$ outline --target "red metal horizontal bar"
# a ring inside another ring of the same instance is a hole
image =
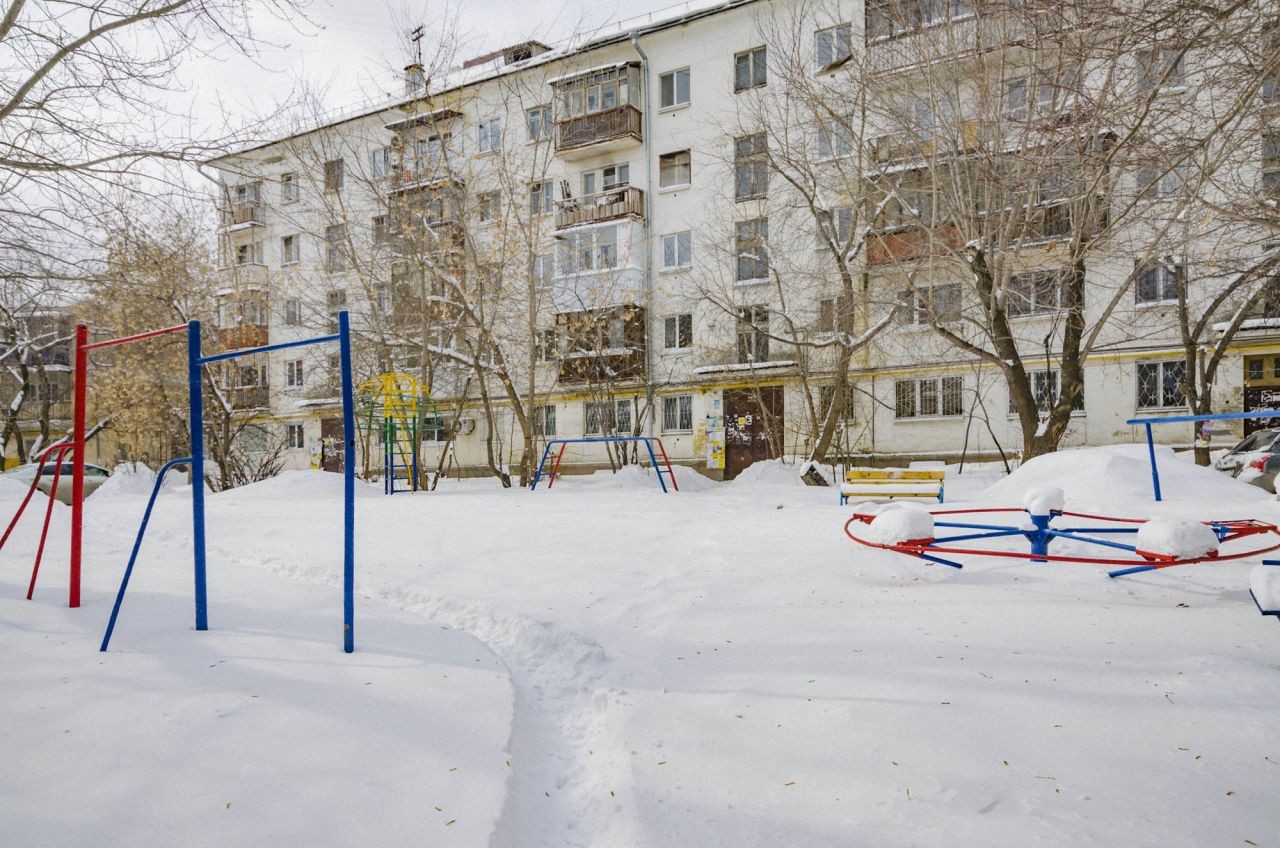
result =
[[[87,344],[83,349],[87,351],[139,341],[186,330],[187,324],[182,324],[170,327],[159,329],[124,337]]]

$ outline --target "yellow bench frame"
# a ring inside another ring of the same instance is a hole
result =
[[[860,497],[867,500],[920,499],[936,500],[939,504],[944,502],[945,469],[920,469],[856,467],[846,469],[841,487],[840,504],[845,505],[851,497]],[[845,484],[855,484],[866,487],[868,491],[845,492]],[[911,485],[935,484],[922,491]]]

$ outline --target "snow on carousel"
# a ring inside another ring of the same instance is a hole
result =
[[[952,557],[976,556],[1108,566],[1112,577],[1201,562],[1219,562],[1257,556],[1280,549],[1280,528],[1273,524],[1249,518],[1204,522],[1170,518],[1145,519],[1069,511],[1064,508],[1064,491],[1055,487],[1039,487],[1026,491],[1022,507],[983,507],[929,510],[920,504],[900,501],[858,504],[843,529],[858,544],[910,555],[926,561],[958,569],[964,567]],[[1011,549],[990,543],[1020,537],[1028,543],[1025,549]],[[1071,542],[1070,553],[1049,553],[1053,542]]]

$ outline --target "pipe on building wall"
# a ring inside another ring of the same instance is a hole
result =
[[[630,39],[631,45],[641,59],[641,96],[644,107],[642,111],[642,127],[645,180],[644,201],[644,273],[645,329],[646,337],[644,355],[646,400],[649,408],[647,434],[654,437],[657,412],[654,394],[652,359],[654,317],[653,312],[652,235],[652,164],[649,91],[649,60],[639,43],[639,34],[633,30]]]

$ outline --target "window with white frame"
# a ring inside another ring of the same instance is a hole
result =
[[[1177,408],[1186,406],[1183,384],[1185,373],[1185,361],[1178,360],[1158,362],[1145,362],[1137,364],[1137,397],[1136,402],[1138,408]]]
[[[762,87],[767,84],[767,49],[764,45],[735,55],[734,60],[734,91],[739,92],[753,88]]]
[[[953,323],[960,320],[962,312],[962,286],[958,283],[949,283],[917,288],[905,293],[902,300],[908,305],[903,311],[901,319],[903,324],[926,326],[937,324]]]
[[[390,224],[388,215],[378,215],[371,218],[371,234],[373,245],[384,245],[389,243],[391,239]]]
[[[1280,198],[1280,132],[1263,133],[1262,142],[1261,169],[1261,187],[1264,194],[1271,198]]]
[[[298,388],[303,387],[304,383],[303,368],[303,360],[298,359],[294,360],[290,360],[286,362],[286,386],[292,388]]]
[[[565,275],[617,268],[618,261],[617,242],[618,233],[616,225],[588,229],[565,232],[559,242],[559,255],[557,263],[560,272]]]
[[[632,433],[632,417],[633,401],[630,399],[620,399],[615,401],[614,408],[614,433],[628,435]]]
[[[736,282],[750,282],[769,279],[769,260],[767,247],[768,225],[768,218],[759,218],[735,223]]]
[[[1034,69],[1029,77],[1018,77],[1006,81],[1005,98],[1005,113],[1008,117],[1020,120],[1032,115],[1043,117],[1057,113],[1074,102],[1081,85],[1081,69],[1076,63],[1066,63],[1058,67],[1047,69]]]
[[[490,223],[495,221],[501,216],[501,196],[499,191],[480,192],[477,196],[477,217],[481,223]]]
[[[664,320],[664,350],[679,350],[692,348],[693,325],[691,312],[674,315],[666,316]]]
[[[553,403],[543,405],[535,405],[532,410],[532,425],[534,434],[540,436],[556,436],[556,407]]]
[[[612,434],[615,430],[615,404],[607,401],[590,401],[584,403],[584,434],[588,436]]]
[[[1185,266],[1180,262],[1169,260],[1163,260],[1146,264],[1137,270],[1134,288],[1136,304],[1176,303],[1185,282]]]
[[[447,441],[450,436],[449,420],[445,414],[439,413],[433,414],[429,413],[423,415],[421,436],[424,443],[439,443]]]
[[[305,440],[305,429],[302,423],[291,422],[286,424],[286,448],[290,450],[298,450],[306,447]]]
[[[267,326],[267,311],[265,297],[255,296],[240,301],[240,324],[247,325]]]
[[[250,455],[257,455],[267,452],[270,442],[270,438],[266,427],[258,424],[249,424],[237,434],[236,441],[243,452]]]
[[[735,199],[739,201],[761,198],[767,195],[768,187],[768,148],[767,135],[762,132],[735,138],[734,143]]]
[[[738,312],[737,329],[737,362],[742,363],[757,363],[769,361],[769,310],[764,305],[741,307]]]
[[[300,195],[300,185],[297,174],[292,172],[282,174],[280,178],[281,198],[281,202],[285,204],[291,203],[297,201]]]
[[[1135,53],[1138,69],[1138,83],[1140,91],[1149,92],[1157,90],[1163,92],[1181,90],[1186,84],[1185,51],[1165,48],[1140,50]]]
[[[559,359],[558,337],[556,329],[549,328],[535,331],[535,349],[538,362],[550,362]]]
[[[1006,314],[1011,318],[1050,314],[1055,313],[1070,306],[1070,275],[1062,271],[1039,271],[1010,276],[1006,293]]]
[[[391,293],[386,286],[379,286],[374,289],[374,310],[376,314],[384,316],[390,314],[392,304],[391,297]]]
[[[629,163],[618,163],[583,172],[581,176],[582,194],[588,195],[623,187],[629,185]]]
[[[281,246],[282,264],[287,265],[298,263],[300,260],[300,249],[301,239],[300,235],[294,234],[282,237],[281,242]]]
[[[552,113],[550,105],[540,105],[526,110],[526,124],[529,140],[534,141],[550,138],[553,131]]]
[[[234,249],[234,261],[236,265],[263,264],[263,246],[261,242],[254,242],[236,245]]]
[[[664,188],[689,185],[691,181],[691,155],[689,150],[682,150],[660,155],[659,159],[660,171],[660,187]]]
[[[693,430],[692,395],[680,395],[663,397],[663,432],[674,432],[689,431]]]
[[[393,167],[393,150],[389,147],[380,147],[371,151],[370,158],[370,174],[373,179],[381,179],[390,175]]]
[[[301,299],[294,297],[290,297],[285,300],[284,305],[284,320],[286,325],[297,325],[302,323],[302,310]]]
[[[851,313],[848,297],[841,295],[833,298],[824,298],[819,301],[818,319],[816,329],[819,333],[831,333],[844,326]]]
[[[479,122],[478,127],[478,152],[487,153],[500,150],[502,146],[502,129],[500,117],[495,117]]]
[[[895,419],[926,417],[958,416],[963,414],[963,376],[950,376],[895,381]]]
[[[330,272],[340,272],[347,267],[346,255],[345,251],[347,230],[345,224],[335,224],[327,227],[325,232],[326,250],[325,271]]]
[[[688,67],[662,74],[660,78],[660,108],[670,108],[678,106],[688,105],[690,101],[690,71]]]
[[[663,252],[662,267],[666,269],[672,269],[689,267],[692,263],[692,236],[691,231],[686,231],[661,236]]]
[[[1139,195],[1142,199],[1155,199],[1184,196],[1185,192],[1187,166],[1183,164],[1171,166],[1157,164],[1141,166],[1137,169],[1136,178]]]
[[[888,38],[919,30],[924,27],[972,16],[974,4],[969,0],[867,0],[865,7],[866,33],[868,41]]]
[[[815,67],[820,71],[840,65],[847,61],[852,55],[852,26],[848,23],[844,23],[817,31],[815,35]]]
[[[533,267],[534,282],[536,286],[544,288],[551,285],[555,272],[554,254],[548,253],[534,256]]]
[[[529,209],[532,216],[550,214],[554,208],[554,184],[550,179],[531,183],[529,191]]]
[[[1033,396],[1038,410],[1043,413],[1049,412],[1056,403],[1060,393],[1060,372],[1056,369],[1028,370]],[[1074,412],[1084,412],[1084,391],[1082,382],[1080,392],[1074,400],[1071,407]],[[1011,394],[1008,407],[1009,415],[1017,415],[1016,408]]]
[[[325,162],[323,167],[324,177],[324,190],[327,192],[335,192],[340,191],[343,187],[345,179],[345,162],[341,159],[333,159]]]
[[[850,244],[853,232],[854,210],[852,206],[842,206],[827,210],[818,210],[818,229],[816,235],[816,246],[820,249],[828,248],[833,241],[836,248],[842,250]]]
[[[830,159],[850,156],[853,152],[852,118],[845,116],[824,121],[819,127],[817,137],[817,155],[819,159]]]

